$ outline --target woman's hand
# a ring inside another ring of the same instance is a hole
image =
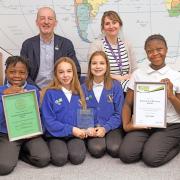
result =
[[[111,74],[111,77],[116,80],[120,81],[129,80],[130,78],[130,74],[126,74],[122,76],[123,75]]]

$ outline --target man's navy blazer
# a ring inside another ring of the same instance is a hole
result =
[[[38,74],[40,63],[40,35],[38,35],[28,39],[23,42],[21,50],[20,55],[28,59],[29,61],[30,66],[30,70],[28,80],[29,82],[34,84]],[[77,68],[78,75],[80,78],[81,73],[81,69],[78,61],[76,57],[76,55],[73,44],[72,43],[69,39],[63,37],[55,34],[54,37],[54,63],[61,57],[65,57],[63,56],[69,57],[73,59],[75,63]]]

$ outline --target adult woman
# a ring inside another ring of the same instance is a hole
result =
[[[95,40],[90,46],[88,56],[88,60],[89,58],[93,52],[98,51],[104,51],[108,57],[110,64],[110,69],[111,77],[116,80],[120,81],[124,91],[126,91],[128,82],[131,74],[136,68],[136,60],[134,54],[131,47],[130,46],[126,41],[122,41],[119,36],[119,34],[122,29],[122,25],[123,25],[122,21],[119,16],[115,11],[105,11],[103,15],[101,21],[101,31],[103,32],[104,36],[100,39]]]

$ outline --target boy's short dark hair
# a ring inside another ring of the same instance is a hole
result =
[[[27,71],[28,73],[30,69],[29,65],[29,61],[25,58],[21,56],[12,56],[8,57],[5,63],[6,69],[7,71],[7,68],[11,65],[15,66],[18,62],[20,62],[26,66]]]

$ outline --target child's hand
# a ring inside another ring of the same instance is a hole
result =
[[[81,139],[84,139],[86,136],[86,132],[83,130],[76,127],[73,127],[73,134],[76,138],[77,137]]]
[[[8,88],[3,91],[3,93],[4,95],[9,94],[21,93],[25,91],[24,90],[22,87],[14,86],[12,86]]]
[[[166,83],[167,87],[167,97],[170,98],[173,96],[174,96],[173,91],[173,85],[171,81],[167,78],[163,79],[160,81]]]
[[[106,131],[104,127],[97,127],[95,128],[96,132],[96,136],[99,137],[104,137],[106,133]]]
[[[140,130],[151,129],[153,128],[141,125],[134,125],[133,123],[132,127],[133,125],[134,130]]]
[[[86,131],[87,136],[92,137],[96,137],[96,129],[94,128],[88,128]]]
[[[132,115],[131,120],[132,121],[128,121],[130,122],[126,125],[128,127],[129,131],[138,130],[151,129],[151,127],[144,126],[140,125],[136,125],[133,123],[134,119],[134,115]]]

